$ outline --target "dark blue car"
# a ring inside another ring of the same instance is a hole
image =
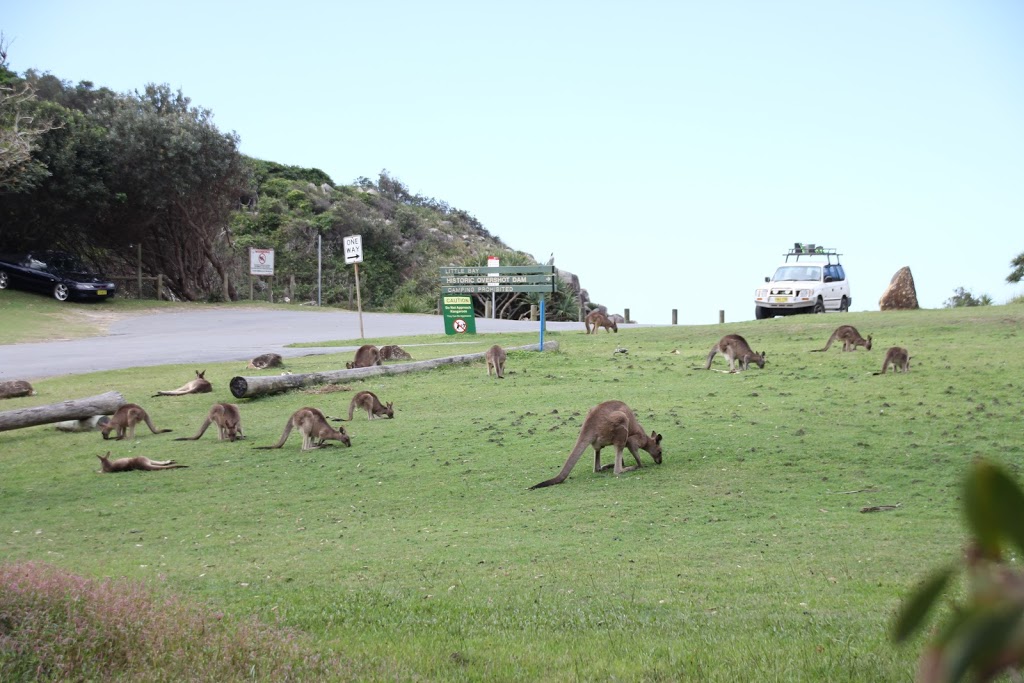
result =
[[[97,273],[72,254],[55,251],[40,251],[19,255],[0,255],[0,291],[8,287],[44,293],[60,301],[71,299],[88,300],[105,300],[115,293],[116,285],[110,280]]]

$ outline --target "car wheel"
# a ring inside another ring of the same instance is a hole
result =
[[[847,297],[843,296],[841,300],[839,311],[842,312],[849,312],[849,301]]]
[[[821,298],[819,298],[815,303],[813,309],[813,313],[820,314],[825,313],[825,307]]]
[[[3,271],[0,271],[0,290],[8,288],[9,283],[9,279],[7,273]]]
[[[59,301],[66,301],[69,297],[69,290],[68,286],[62,283],[57,283],[54,288],[53,293],[54,298]]]
[[[755,309],[755,319],[760,320],[772,317],[774,317],[770,315],[770,310],[764,307],[756,306]]]

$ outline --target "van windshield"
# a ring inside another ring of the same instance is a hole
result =
[[[772,281],[821,281],[821,266],[814,266],[794,265],[780,267],[776,272]]]

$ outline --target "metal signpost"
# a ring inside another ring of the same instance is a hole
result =
[[[557,284],[554,266],[539,266],[454,267],[440,268],[440,281],[445,320],[446,334],[460,333],[456,326],[456,320],[462,320],[467,326],[472,325],[472,329],[465,329],[460,332],[475,333],[475,324],[473,320],[472,299],[469,295],[483,293],[509,293],[532,292],[539,293],[540,325],[540,349],[543,350],[545,326],[545,293],[555,293]],[[456,318],[454,313],[449,321],[448,299],[459,300],[460,307],[468,304],[468,321],[465,308],[460,309],[460,317]]]
[[[359,278],[359,265],[363,260],[363,256],[361,239],[361,235],[352,235],[343,238],[344,251],[346,264],[354,264],[355,272],[355,280],[360,328],[360,336],[364,339],[364,332],[361,305],[361,298]]]
[[[250,248],[250,300],[252,300],[254,295],[253,288],[253,276],[274,276],[274,249]],[[273,303],[273,292],[271,286],[270,293],[270,302]]]

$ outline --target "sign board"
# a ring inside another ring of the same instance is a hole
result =
[[[489,255],[487,263],[488,268],[496,268],[500,267],[500,260],[498,257],[490,256]],[[497,287],[500,283],[496,276],[492,276],[488,278],[487,284],[491,286]]]
[[[461,334],[476,334],[473,302],[471,296],[456,296],[442,295],[442,307],[446,335]]]
[[[274,275],[274,249],[266,249],[250,248],[250,275]]]
[[[343,237],[345,264],[350,264],[361,263],[363,260],[363,255],[361,239],[361,234]]]

